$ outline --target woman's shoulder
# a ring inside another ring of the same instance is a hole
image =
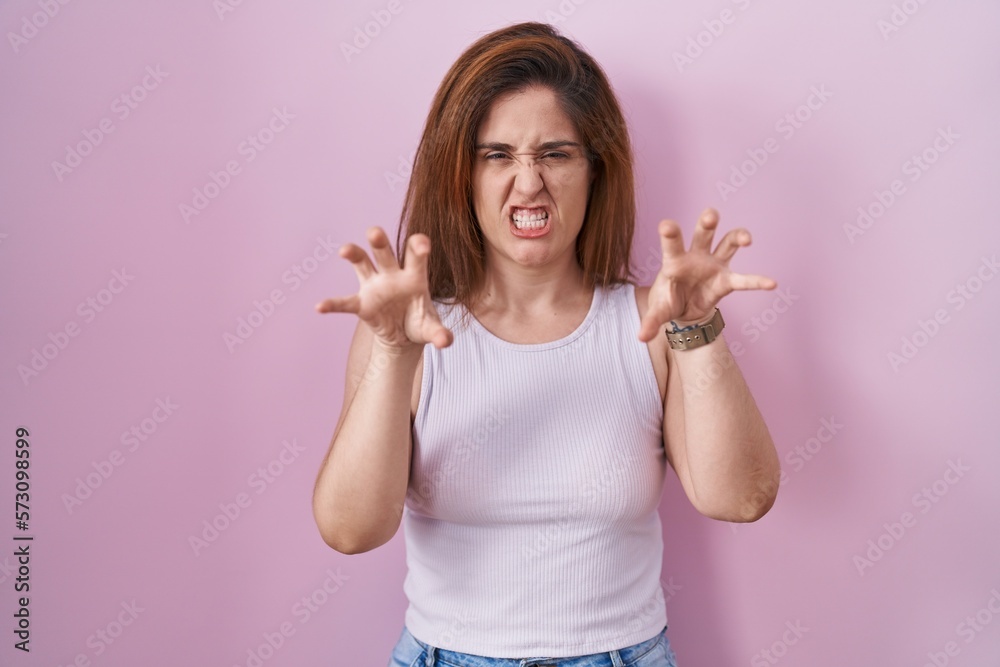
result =
[[[615,284],[606,288],[608,298],[616,309],[628,308],[637,314],[637,318],[640,322],[645,316],[648,308],[648,299],[651,286],[638,285],[630,281]],[[650,342],[651,349],[656,348],[655,342]]]
[[[470,313],[468,307],[461,302],[449,297],[440,297],[438,298],[433,298],[431,302],[439,318],[444,325],[449,328],[458,327],[466,327],[469,323]]]
[[[647,307],[648,300],[649,286],[638,285],[630,281],[612,284],[606,289],[609,293],[614,294],[621,298],[632,296],[641,318],[644,315]]]
[[[661,402],[665,399],[667,378],[669,371],[668,355],[669,347],[665,335],[657,335],[646,343],[659,389]],[[651,286],[644,286],[634,285],[635,304],[640,321],[645,317],[648,307],[648,297]]]

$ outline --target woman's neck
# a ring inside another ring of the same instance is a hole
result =
[[[478,315],[502,310],[507,316],[523,316],[530,317],[544,313],[560,312],[580,303],[589,303],[593,293],[593,285],[588,281],[582,268],[574,261],[569,267],[556,271],[548,267],[533,269],[519,266],[517,270],[495,270],[487,264],[482,288],[475,300],[474,313]]]

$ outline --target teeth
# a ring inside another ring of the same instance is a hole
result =
[[[538,229],[543,227],[548,217],[548,213],[544,211],[540,213],[532,213],[528,214],[516,211],[512,215],[513,222],[518,229]]]

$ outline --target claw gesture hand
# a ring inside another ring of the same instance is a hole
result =
[[[751,243],[750,233],[741,227],[726,232],[713,253],[711,247],[719,216],[714,209],[708,208],[702,214],[695,228],[690,250],[685,253],[680,226],[672,220],[662,220],[658,228],[663,254],[662,267],[649,290],[647,311],[641,322],[639,339],[644,342],[652,341],[660,328],[670,321],[675,321],[681,326],[704,322],[710,318],[719,300],[734,290],[774,289],[778,284],[773,279],[758,275],[732,273],[728,264],[738,249]]]
[[[434,307],[429,290],[427,274],[427,260],[430,250],[430,240],[425,234],[414,234],[407,239],[403,267],[398,263],[384,231],[378,226],[369,230],[367,235],[375,262],[374,266],[365,250],[354,244],[346,244],[339,249],[340,256],[350,261],[359,278],[360,286],[357,294],[345,297],[329,298],[316,305],[318,313],[343,312],[354,313],[371,328],[377,341],[387,348],[403,350],[432,343],[438,348],[448,347],[453,339],[452,333],[442,324]]]

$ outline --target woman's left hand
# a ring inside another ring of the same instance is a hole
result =
[[[656,336],[659,329],[669,322],[674,320],[680,327],[708,321],[720,299],[734,290],[775,289],[777,282],[765,276],[731,273],[728,264],[738,249],[751,243],[751,236],[747,230],[739,228],[728,231],[712,253],[711,247],[719,217],[715,209],[709,208],[702,213],[695,228],[690,250],[685,253],[680,226],[670,219],[661,221],[658,228],[663,254],[662,266],[649,290],[647,311],[642,320],[639,335],[641,341],[648,342]]]

